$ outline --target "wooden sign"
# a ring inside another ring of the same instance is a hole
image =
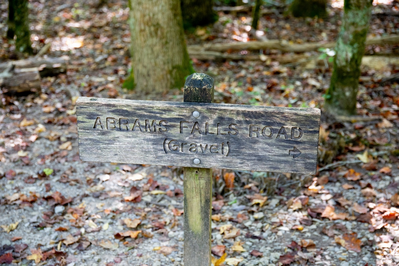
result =
[[[92,98],[80,97],[77,102],[77,109],[80,157],[84,161],[144,164],[207,168],[215,167],[229,169],[248,170],[313,174],[316,169],[320,113],[320,109],[302,108],[261,107],[254,106],[205,103],[189,103]]]

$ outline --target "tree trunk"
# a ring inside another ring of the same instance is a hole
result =
[[[291,4],[289,8],[290,14],[291,12],[294,17],[320,17],[318,18],[326,17],[327,15],[326,6],[327,8],[327,0],[294,0]]]
[[[260,9],[262,1],[263,0],[256,0],[254,9],[253,10],[253,14],[252,29],[256,31],[258,27],[258,23],[260,16]]]
[[[17,36],[16,43],[16,52],[24,54],[33,54],[33,50],[32,50],[30,38],[29,21],[29,15],[28,0],[11,0],[14,2],[15,14],[14,12],[15,18],[15,35]]]
[[[330,113],[336,115],[352,115],[356,114],[356,102],[360,72],[360,67],[365,48],[365,43],[369,26],[371,15],[372,0],[345,0],[344,7],[344,13],[341,27],[336,46],[336,55],[334,59],[334,68],[329,88],[326,94],[325,110]]]
[[[165,93],[170,89],[183,87],[185,81],[185,77],[193,72],[186,46],[182,23],[182,19],[179,0],[129,0],[130,12],[131,43],[132,63],[132,75],[129,81],[123,85],[134,85],[137,91],[146,94],[156,94],[160,96]]]
[[[217,15],[213,9],[213,0],[181,0],[181,7],[183,19],[183,25],[185,29],[191,28],[199,26],[205,26],[214,23],[217,19]]]
[[[7,38],[11,40],[14,38],[15,34],[15,1],[13,0],[9,0],[8,15],[7,26],[8,24],[7,34]]]

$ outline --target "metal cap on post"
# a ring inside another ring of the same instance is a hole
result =
[[[212,171],[208,168],[184,168],[184,265],[195,266],[211,266],[211,213],[212,191]],[[187,78],[184,87],[184,102],[212,103],[214,98],[214,82],[212,77],[202,73],[194,73]],[[192,164],[199,165],[202,161],[198,158],[194,158]],[[192,115],[195,118],[201,117],[199,112],[194,111]]]

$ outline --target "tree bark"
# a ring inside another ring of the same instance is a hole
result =
[[[191,28],[199,26],[205,26],[214,23],[217,19],[217,15],[213,9],[213,0],[181,0],[181,6],[183,21],[183,25],[185,29]]]
[[[186,76],[193,72],[188,54],[183,32],[182,19],[179,0],[129,0],[130,12],[131,43],[132,65],[133,70],[129,83],[124,85],[134,85],[135,89],[140,93],[147,94],[156,94],[160,97],[170,89],[183,87]]]
[[[8,27],[7,32],[7,38],[11,40],[14,38],[15,34],[15,1],[13,0],[9,0],[8,13],[8,18],[7,23]]]
[[[260,16],[260,11],[262,0],[256,0],[255,2],[255,6],[253,10],[253,14],[252,29],[256,31],[258,27],[258,24]]]
[[[335,49],[336,53],[334,60],[334,68],[329,88],[326,94],[325,110],[330,113],[336,115],[352,115],[356,114],[356,99],[357,97],[360,72],[360,67],[365,48],[365,43],[369,26],[371,15],[372,0],[345,0],[344,5],[344,12],[342,24]]]
[[[295,18],[296,17],[317,17],[322,18],[327,16],[327,12],[326,10],[327,4],[327,0],[294,0],[291,4],[289,8],[289,10]]]
[[[10,0],[14,2],[15,29],[15,35],[17,36],[16,43],[16,52],[23,54],[33,54],[33,50],[32,50],[30,37],[29,20],[29,15],[28,0]]]

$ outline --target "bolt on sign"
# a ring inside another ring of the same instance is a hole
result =
[[[147,164],[186,167],[211,168],[213,167],[231,169],[313,174],[316,169],[320,114],[320,109],[308,108],[291,108],[184,102],[145,101],[80,97],[77,102],[78,127],[80,156],[83,161]]]

